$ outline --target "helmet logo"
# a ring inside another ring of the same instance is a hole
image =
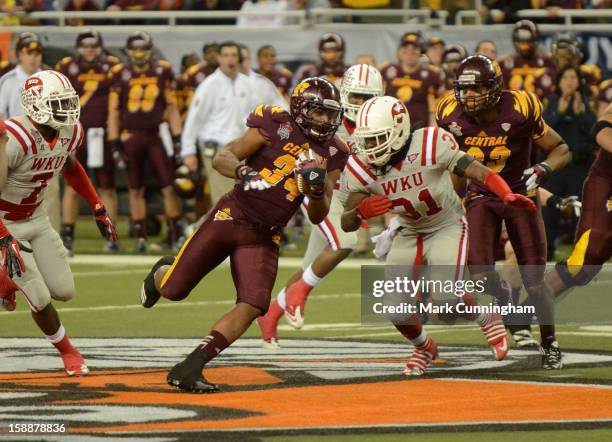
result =
[[[408,113],[405,107],[401,102],[398,101],[392,106],[391,111],[392,116],[396,123],[397,124],[401,124],[403,121],[403,114],[404,114]]]
[[[298,84],[293,91],[293,94],[294,96],[301,95],[305,89],[306,89],[311,85],[307,82],[303,82],[299,84]]]
[[[26,91],[34,87],[42,87],[43,83],[41,79],[37,77],[32,77],[27,80],[24,87]],[[37,95],[37,91],[32,91],[32,93],[35,97]]]

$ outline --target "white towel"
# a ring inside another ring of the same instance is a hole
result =
[[[101,168],[104,164],[104,142],[105,132],[104,128],[89,128],[87,132],[87,168]]]

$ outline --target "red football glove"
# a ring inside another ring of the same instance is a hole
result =
[[[362,219],[367,219],[382,215],[386,213],[390,210],[392,206],[392,202],[387,196],[379,195],[374,195],[364,199],[359,205],[357,210]]]
[[[516,208],[520,209],[524,209],[530,211],[536,211],[536,206],[534,202],[526,196],[520,194],[512,193],[504,195],[503,199],[504,203]]]
[[[98,228],[102,236],[108,240],[118,241],[118,236],[114,225],[112,221],[108,215],[106,210],[103,205],[97,205],[95,213],[95,221]]]
[[[498,173],[491,172],[485,177],[484,184],[503,201],[510,206],[531,211],[536,211],[536,206],[530,199],[523,195],[513,193],[505,181]]]
[[[20,255],[21,251],[28,252],[33,252],[30,248],[24,246],[15,239],[0,221],[0,251],[2,258],[3,267],[10,278],[14,275],[21,276],[26,269],[25,263]]]

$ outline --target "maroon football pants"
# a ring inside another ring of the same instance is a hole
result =
[[[221,198],[217,204],[208,214],[206,219],[200,227],[186,242],[178,254],[174,263],[163,279],[160,292],[164,297],[174,301],[179,301],[187,297],[196,285],[211,271],[222,263],[226,258],[230,257],[232,276],[237,293],[237,301],[249,304],[261,310],[263,314],[267,311],[277,271],[280,236],[280,229],[255,223],[244,216],[230,192]]]
[[[161,188],[169,186],[172,184],[174,177],[174,165],[172,160],[168,157],[160,137],[158,129],[140,130],[129,131],[127,137],[123,142],[123,147],[127,160],[127,176],[130,189],[139,189],[144,187],[145,163],[148,161],[151,166]]]
[[[496,197],[483,196],[470,200],[467,206],[467,216],[470,242],[469,247],[468,262],[470,270],[473,274],[493,271],[495,263],[495,249],[499,240],[503,221],[505,222],[508,237],[513,247],[519,265],[522,278],[526,288],[542,284],[546,261],[546,243],[544,226],[541,211],[531,212],[506,205]]]

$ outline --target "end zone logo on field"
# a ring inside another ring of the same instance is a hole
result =
[[[534,351],[512,350],[507,361],[493,362],[488,349],[469,347],[441,347],[442,356],[424,378],[408,379],[400,374],[411,351],[406,344],[320,340],[282,340],[283,348],[275,351],[261,349],[259,339],[241,339],[204,371],[209,381],[220,384],[223,392],[210,395],[187,394],[168,387],[165,379],[169,368],[193,349],[194,339],[141,339],[135,338],[75,339],[92,370],[90,375],[82,378],[68,378],[60,371],[61,361],[43,339],[9,338],[3,342],[3,356],[0,360],[0,428],[10,422],[59,422],[68,424],[69,433],[162,434],[205,431],[289,428],[337,428],[384,425],[412,426],[430,422],[454,424],[504,421],[519,424],[525,414],[513,415],[511,409],[501,417],[494,411],[506,405],[508,396],[516,399],[514,410],[530,409],[529,422],[538,422],[612,419],[612,386],[565,384],[473,379],[474,375],[531,361],[534,367],[539,367],[539,355]],[[612,355],[565,353],[565,364],[612,364]],[[395,401],[398,397],[421,397],[425,402]],[[379,407],[390,400],[398,404],[391,407]],[[461,417],[456,414],[457,405],[462,407]],[[288,409],[301,411],[288,413]]]

